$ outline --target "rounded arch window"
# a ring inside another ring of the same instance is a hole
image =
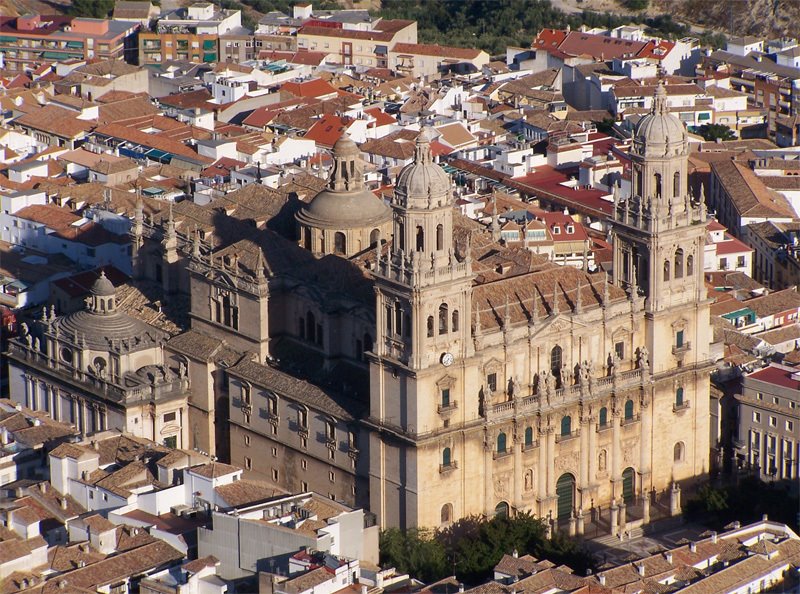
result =
[[[670,279],[670,263],[669,259],[664,261],[663,274],[663,280],[665,281],[669,281]]]
[[[447,524],[452,522],[453,514],[453,507],[451,503],[447,503],[442,506],[441,511],[441,524]]]
[[[602,407],[599,412],[599,424],[602,428],[608,424],[608,410],[606,407]]]
[[[497,453],[505,453],[507,450],[507,441],[506,434],[502,431],[497,437],[497,444],[496,442],[497,449]]]
[[[561,428],[560,432],[561,436],[569,436],[571,433],[571,416],[567,415],[562,417],[561,424]]]
[[[437,251],[441,251],[443,249],[444,237],[443,225],[439,224],[436,228],[436,247]]]
[[[560,387],[561,376],[561,372],[563,353],[562,349],[559,344],[552,348],[551,353],[551,358],[550,363],[551,371],[556,380]]]
[[[533,444],[533,428],[531,427],[526,427],[524,434],[524,442],[526,447],[531,447]]]
[[[628,399],[625,403],[624,408],[624,420],[632,420],[634,417],[634,405],[633,400]]]
[[[682,249],[678,248],[675,253],[674,262],[674,275],[675,279],[683,277],[683,271],[684,253]]]
[[[675,172],[673,178],[673,196],[678,198],[681,194],[681,181],[680,172]]]
[[[684,460],[685,447],[683,442],[677,442],[674,447],[674,462],[680,462]]]
[[[446,334],[448,330],[448,308],[447,304],[441,304],[439,308],[439,335]]]
[[[370,243],[370,247],[375,247],[378,243],[380,239],[380,233],[379,229],[376,228],[371,231],[369,239]]]
[[[452,314],[452,321],[451,328],[452,326],[452,331],[455,332],[459,330],[459,314],[458,310],[454,310]]]
[[[682,387],[678,387],[675,394],[675,404],[678,408],[684,404],[684,388]]]
[[[495,517],[508,517],[510,509],[508,502],[503,501],[498,503],[495,509]]]
[[[429,316],[427,319],[427,337],[429,338],[434,336],[434,320],[433,316]]]
[[[337,254],[346,254],[347,248],[347,242],[345,234],[342,232],[336,232],[334,235],[334,252]]]
[[[424,251],[424,230],[422,226],[417,226],[416,231],[416,251]]]
[[[693,255],[688,255],[686,259],[686,275],[691,277],[694,273],[693,269],[694,267],[694,260]]]
[[[445,467],[449,467],[452,461],[451,458],[451,447],[445,447],[442,452],[442,465]]]

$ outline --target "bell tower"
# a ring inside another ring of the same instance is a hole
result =
[[[449,425],[467,409],[463,394],[468,363],[474,352],[471,330],[472,271],[469,246],[463,254],[456,254],[453,235],[453,200],[449,176],[431,158],[429,130],[423,130],[417,137],[414,162],[403,169],[397,179],[393,201],[393,236],[390,250],[385,255],[379,245],[375,274],[377,339],[370,360],[370,424],[383,430],[370,432],[370,506],[383,526],[416,526],[428,487],[423,476],[438,455],[438,446],[424,436]]]
[[[384,257],[379,249],[376,273],[378,336],[375,354],[399,362],[413,370],[421,370],[439,363],[445,353],[453,355],[453,359],[467,356],[472,343],[469,339],[469,323],[471,319],[471,264],[469,251],[459,260],[456,255],[453,237],[453,202],[449,177],[439,165],[433,162],[430,150],[430,131],[423,129],[416,142],[414,162],[402,170],[397,179],[393,201],[393,237],[390,252]]]

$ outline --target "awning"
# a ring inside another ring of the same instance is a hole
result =
[[[145,153],[145,156],[152,160],[155,160],[163,163],[167,163],[172,159],[172,154],[162,151],[158,149],[151,149]]]
[[[16,43],[18,38],[14,37],[4,36],[0,36],[0,43]]]
[[[67,60],[71,58],[69,54],[62,52],[53,52],[47,51],[42,53],[42,59],[53,60]]]
[[[213,40],[204,40],[203,43],[203,49],[206,50],[215,50],[216,48],[216,42]]]
[[[164,189],[157,187],[149,187],[144,189],[143,188],[142,193],[148,196],[156,196],[160,195],[164,193]]]
[[[68,41],[66,45],[67,45],[67,48],[78,49],[83,49],[84,45],[84,43],[79,41]]]
[[[203,62],[213,62],[217,61],[217,54],[215,53],[204,53],[203,56]]]

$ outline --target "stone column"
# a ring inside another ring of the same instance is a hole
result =
[[[626,507],[627,509],[626,503],[625,505],[624,500],[619,506],[619,523],[620,529],[624,530],[627,520]]]
[[[651,432],[652,420],[652,406],[650,406],[650,394],[645,394],[641,404],[640,439],[640,473],[642,477],[641,486],[642,492],[646,492],[650,486],[650,468],[652,444],[652,436]]]
[[[548,426],[547,431],[547,444],[548,448],[547,459],[547,496],[551,497],[555,495],[555,489],[556,481],[554,464],[556,452],[555,443],[555,432],[553,427]]]
[[[620,418],[619,411],[615,410],[612,414],[612,444],[611,469],[612,491],[612,497],[615,498],[618,496],[617,489],[617,483],[620,477],[621,450],[620,449]]]
[[[589,435],[591,431],[591,423],[588,417],[581,417],[580,442],[580,469],[579,486],[582,494],[588,488],[589,484],[589,462],[590,458]]]
[[[522,466],[522,440],[515,434],[513,446],[513,493],[513,506],[518,510],[522,508],[522,481],[524,480]]]
[[[619,511],[615,500],[613,500],[610,509],[610,529],[612,537],[618,535],[618,517],[619,519],[618,511]]]
[[[642,496],[643,516],[643,520],[644,524],[648,524],[650,521],[650,496],[649,491],[643,490]]]
[[[568,533],[570,537],[574,537],[576,534],[576,518],[574,514],[571,514],[569,520],[568,529]]]
[[[582,536],[584,535],[584,516],[583,509],[579,507],[577,514],[577,525],[576,527],[577,531],[577,535]]]
[[[595,425],[596,419],[591,417],[589,421],[588,432],[588,485],[590,486],[594,484],[597,471],[597,456],[598,452],[596,443],[597,439],[597,434]]]
[[[492,465],[493,461],[491,444],[487,435],[487,440],[484,446],[484,506],[486,516],[490,518],[494,516],[493,493],[493,469]]]
[[[538,436],[538,447],[539,450],[537,474],[536,472],[538,498],[543,501],[547,495],[547,432],[540,429]]]
[[[677,483],[673,483],[670,494],[670,515],[674,517],[681,514],[681,492],[680,487]]]

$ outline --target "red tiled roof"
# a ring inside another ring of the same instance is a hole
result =
[[[327,147],[332,147],[341,136],[343,132],[347,130],[352,120],[348,119],[332,114],[325,114],[308,130],[304,137],[313,140],[319,145]]]
[[[598,59],[606,60],[627,56],[661,60],[671,51],[675,44],[668,41],[635,41],[576,31],[565,31],[549,29],[543,29],[533,42],[532,47],[545,50],[551,53],[556,52],[563,56],[591,56]]]
[[[562,185],[563,182],[568,181],[570,172],[566,170],[556,170],[549,166],[536,167],[535,172],[520,177],[504,180],[503,184],[530,194],[538,193],[553,201],[575,210],[610,216],[613,207],[612,203],[603,198],[607,193],[599,190],[591,189],[577,189]]]
[[[800,390],[800,380],[792,378],[798,371],[794,369],[787,370],[772,365],[763,369],[750,374],[748,377],[753,379],[780,386],[796,390]]]
[[[397,123],[397,120],[392,116],[386,113],[379,107],[364,110],[367,114],[371,115],[375,120],[377,126],[381,126],[395,124]]]
[[[480,56],[483,50],[471,48],[464,48],[444,46],[432,44],[398,43],[392,48],[392,52],[413,55],[419,55],[468,60],[473,60]]]
[[[327,81],[320,79],[312,79],[312,80],[301,82],[291,81],[284,83],[280,89],[298,97],[322,97],[328,95],[332,95],[337,93],[337,89],[330,85]]]

